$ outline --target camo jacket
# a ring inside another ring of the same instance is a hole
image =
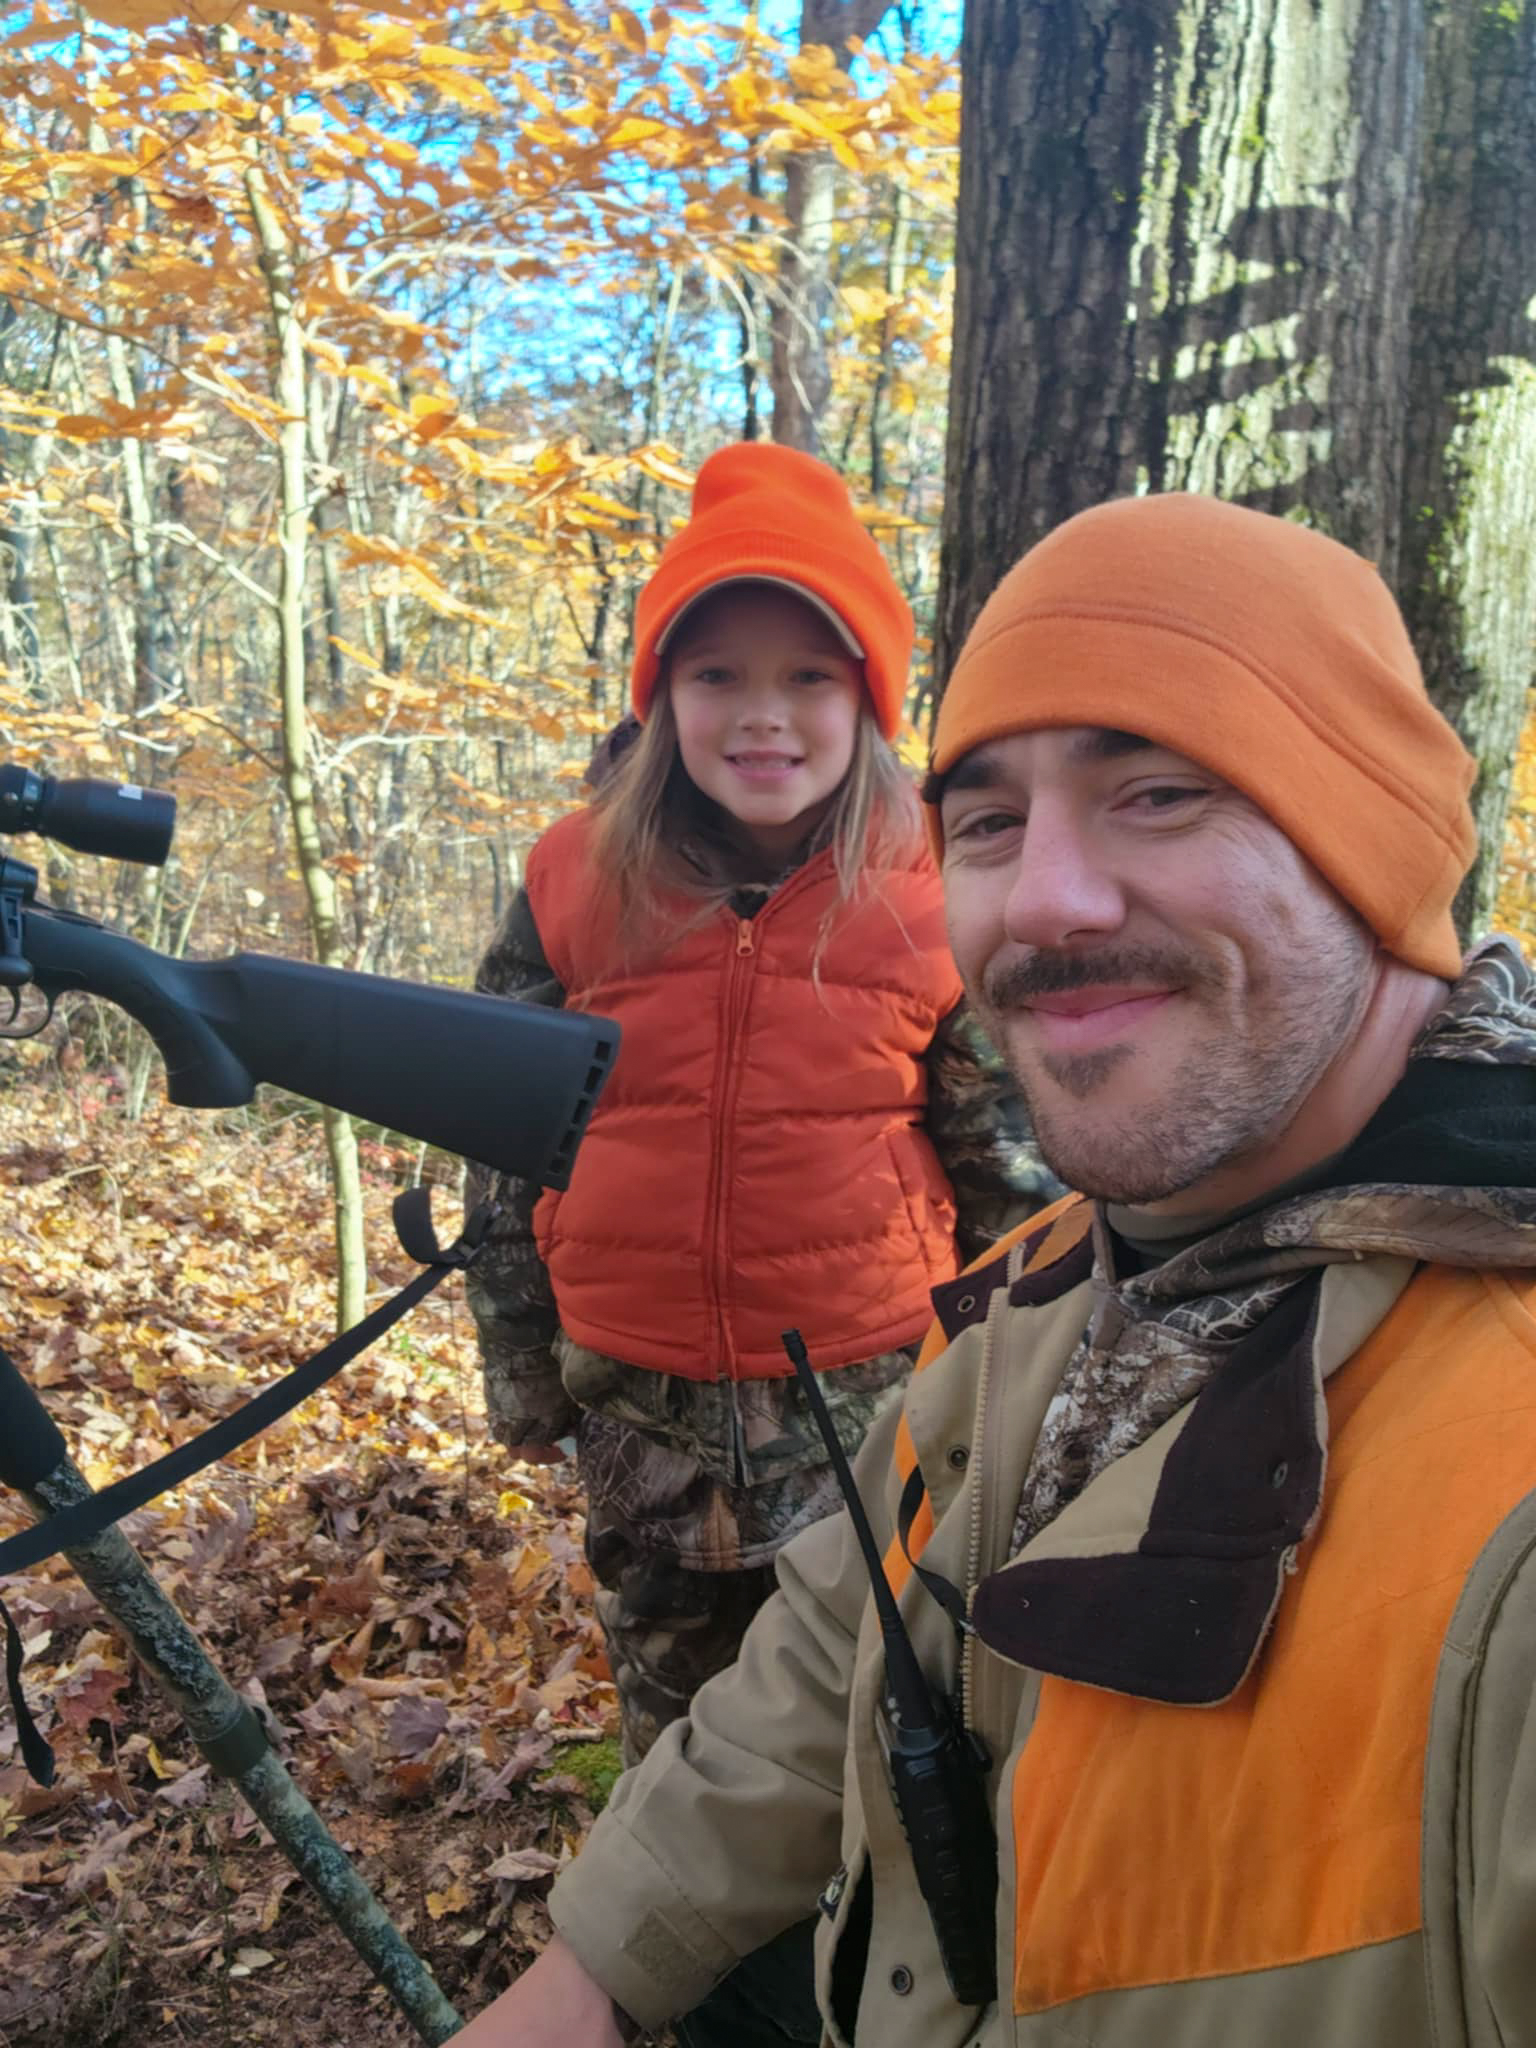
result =
[[[503,1445],[550,1444],[580,1433],[582,1467],[595,1491],[597,1474],[622,1472],[625,1492],[648,1504],[647,1525],[658,1529],[661,1495],[674,1491],[680,1506],[667,1531],[668,1549],[705,1569],[742,1568],[768,1560],[788,1536],[836,1504],[825,1483],[825,1450],[794,1378],[695,1380],[658,1372],[579,1347],[565,1336],[532,1228],[538,1187],[471,1164],[465,1193],[470,1206],[489,1195],[500,1205],[484,1248],[467,1275],[467,1294],[479,1333],[489,1427]],[[967,1263],[1056,1195],[1057,1185],[1034,1150],[1022,1104],[1001,1060],[961,1004],[945,1019],[930,1048],[926,1129],[955,1192],[958,1254]],[[479,991],[560,1007],[565,994],[547,959],[527,895],[519,890],[510,905],[474,978]],[[902,1349],[819,1376],[842,1442],[853,1453],[887,1391],[910,1372],[913,1353]],[[713,1499],[706,1512],[682,1507],[700,1488],[673,1485],[680,1458],[696,1466]],[[761,887],[732,900],[740,915],[753,915],[772,891]],[[727,1498],[729,1530],[720,1522]]]

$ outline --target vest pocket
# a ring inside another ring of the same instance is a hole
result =
[[[540,1258],[547,1267],[555,1243],[557,1215],[565,1190],[547,1189],[538,1199],[533,1210],[533,1222],[535,1241]]]
[[[884,1135],[904,1200],[907,1217],[918,1252],[927,1271],[938,1280],[953,1277],[956,1212],[952,1190],[929,1140],[909,1124],[888,1127]]]

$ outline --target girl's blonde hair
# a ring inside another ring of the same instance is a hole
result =
[[[670,690],[664,677],[636,739],[615,765],[594,799],[597,816],[594,851],[598,872],[610,878],[616,895],[620,940],[626,952],[658,946],[705,921],[745,882],[765,879],[761,867],[722,827],[720,810],[693,784],[682,763]],[[862,892],[878,887],[884,874],[909,862],[922,840],[916,789],[865,705],[860,711],[849,768],[801,855],[803,860],[831,846],[838,886],[829,919]]]

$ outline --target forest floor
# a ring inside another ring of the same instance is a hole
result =
[[[541,1898],[599,1807],[616,1768],[616,1713],[594,1620],[573,1473],[515,1465],[486,1435],[471,1322],[456,1275],[362,1359],[250,1445],[123,1525],[236,1688],[264,1708],[295,1778],[466,2018],[507,1983],[548,1932]],[[416,2038],[245,1808],[201,1760],[176,1716],[61,1559],[0,1587],[26,1644],[25,1693],[58,1758],[55,1783],[44,1791],[24,1772],[0,1693],[0,2048],[128,2048],[185,2042],[204,2048],[391,2048]],[[332,1335],[334,1258],[322,1139],[311,1118],[151,1108],[138,1123],[125,1118],[112,1076],[61,1072],[39,1049],[33,1065],[8,1059],[0,1084],[0,1340],[42,1396],[91,1483],[104,1485],[216,1421]],[[387,1206],[409,1163],[372,1147],[368,1193],[372,1304],[417,1270],[395,1244]],[[454,1234],[458,1196],[445,1186],[434,1203],[440,1237]],[[22,1503],[0,1493],[0,1536],[28,1523]]]

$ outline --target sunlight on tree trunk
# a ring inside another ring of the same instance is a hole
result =
[[[1532,676],[1532,644],[1536,626],[1536,373],[1531,305],[1536,289],[1536,134],[1531,113],[1536,86],[1536,12],[1522,0],[1474,7],[1443,0],[1430,8],[1419,228],[1412,301],[1412,349],[1402,505],[1401,595],[1434,698],[1457,725],[1478,763],[1473,802],[1483,851],[1458,900],[1458,920],[1465,933],[1480,934],[1492,921],[1513,769]]]
[[[830,342],[832,296],[831,257],[835,239],[837,200],[837,166],[831,155],[796,155],[786,164],[784,201],[787,220],[771,328],[772,433],[775,442],[822,455],[822,423],[833,387]],[[888,10],[892,0],[802,0],[800,47],[827,45],[846,63],[849,42],[871,34]]]
[[[309,905],[316,956],[322,965],[345,965],[334,882],[325,862],[308,763],[304,618],[310,504],[306,476],[308,421],[303,335],[287,242],[259,165],[249,165],[243,177],[268,285],[276,351],[273,393],[284,415],[280,436],[280,543],[279,630],[284,781],[297,855]],[[348,1328],[364,1314],[367,1277],[358,1153],[351,1119],[328,1107],[324,1119],[335,1201],[339,1328]]]
[[[1269,0],[1101,0],[1065,11],[1037,0],[972,0],[966,14],[955,332],[936,668],[943,678],[984,598],[1019,553],[1075,511],[1129,491],[1198,489],[1328,531],[1375,562],[1402,602],[1432,696],[1457,725],[1479,763],[1475,800],[1484,853],[1458,907],[1464,934],[1483,927],[1492,905],[1536,617],[1536,379],[1527,307],[1536,288],[1533,31],[1524,0],[1474,7],[1433,0],[1343,0],[1322,9]]]

